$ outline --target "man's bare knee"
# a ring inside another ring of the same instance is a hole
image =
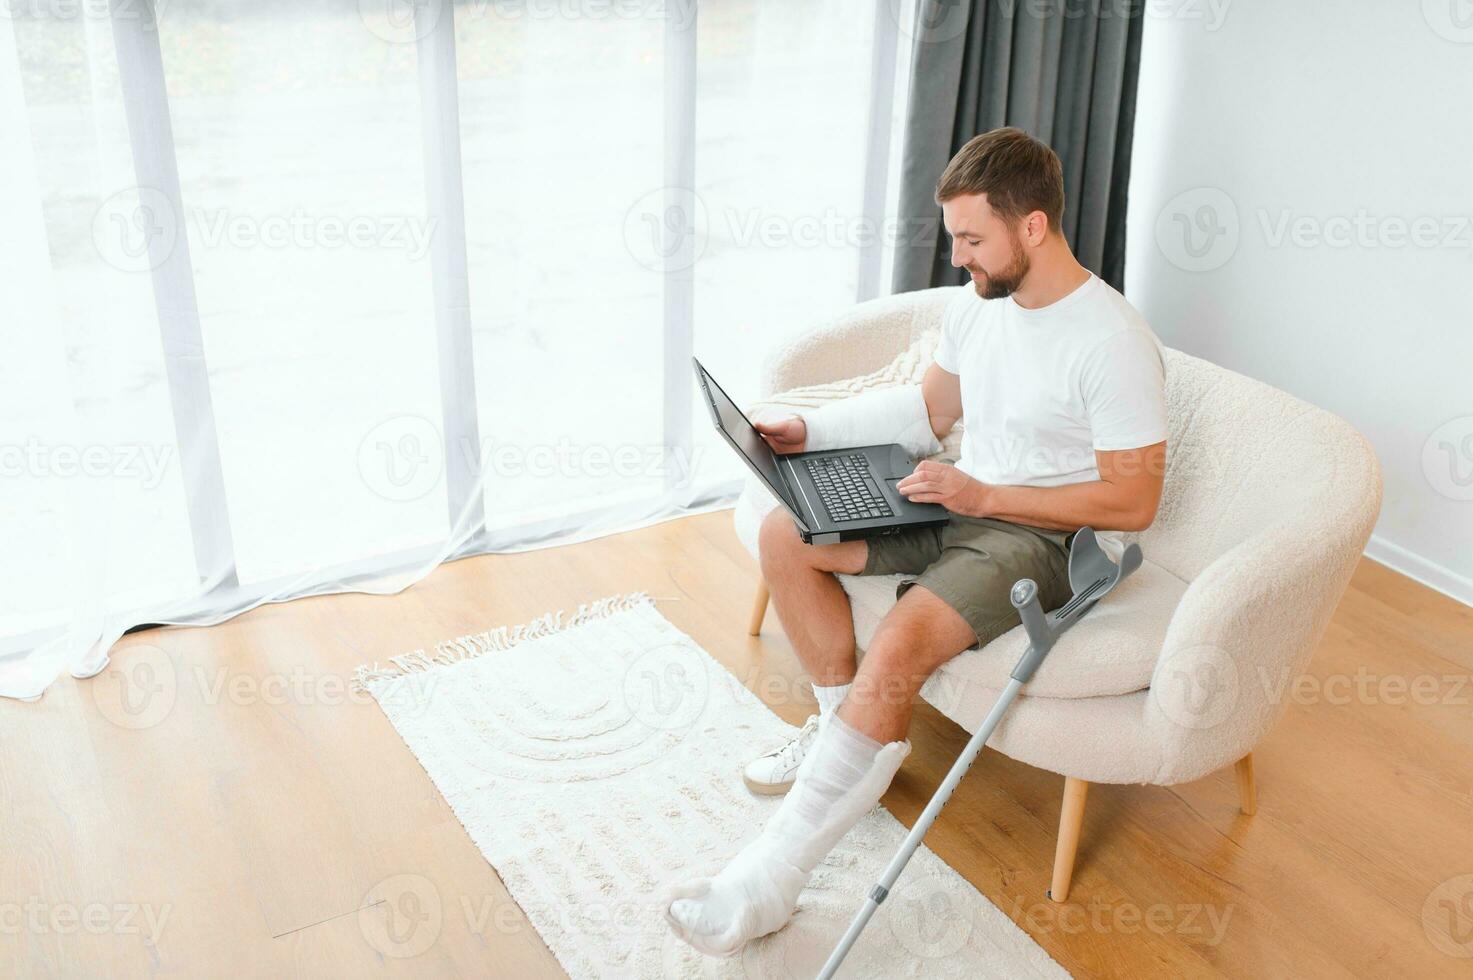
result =
[[[792,562],[798,562],[816,570],[836,573],[857,574],[863,571],[867,561],[868,547],[866,541],[860,540],[821,545],[810,545],[803,542],[793,518],[779,506],[768,512],[759,529],[759,553],[763,569],[785,567]]]
[[[780,506],[770,511],[763,520],[759,530],[759,558],[764,571],[785,566],[801,557],[797,549],[806,547],[802,542],[793,519]]]
[[[873,656],[877,667],[884,663],[904,663],[916,665],[928,674],[942,663],[976,644],[977,637],[970,624],[945,601],[922,585],[914,583],[878,623],[865,659]]]

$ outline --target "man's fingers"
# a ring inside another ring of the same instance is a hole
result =
[[[928,475],[931,475],[934,465],[932,461],[924,460],[918,463],[916,467],[907,479],[923,478]]]
[[[785,441],[792,441],[794,427],[794,421],[789,419],[776,422],[753,422],[754,426],[759,432],[781,438]]]

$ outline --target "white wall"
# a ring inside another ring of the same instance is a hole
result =
[[[1273,3],[1266,0],[1219,0],[1216,8],[1190,2],[1156,5],[1145,22],[1130,196],[1126,293],[1165,343],[1281,388],[1346,418],[1372,441],[1383,466],[1386,498],[1367,554],[1473,605],[1473,154],[1473,7],[1465,0],[1388,3]]]

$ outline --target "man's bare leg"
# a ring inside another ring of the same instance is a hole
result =
[[[914,700],[930,675],[946,662],[978,642],[978,637],[967,621],[948,604],[921,584],[911,585],[880,622],[850,691],[838,714],[855,729],[882,743],[906,739]]]
[[[815,684],[829,686],[848,684],[856,675],[855,640],[850,602],[834,573],[858,574],[864,570],[869,546],[862,540],[823,545],[804,544],[790,515],[780,507],[769,512],[759,531],[761,567],[770,592],[772,604],[801,663]]]

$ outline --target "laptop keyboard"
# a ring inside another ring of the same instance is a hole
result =
[[[818,490],[821,501],[830,519],[835,523],[895,516],[875,483],[863,452],[803,460]]]

